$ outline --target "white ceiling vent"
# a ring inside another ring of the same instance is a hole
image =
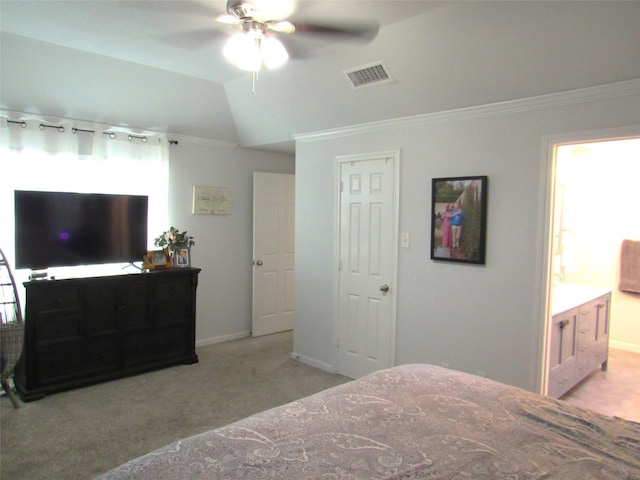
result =
[[[376,62],[376,63],[360,67],[350,70],[344,72],[353,87],[358,88],[365,86],[382,83],[388,83],[393,81],[393,80],[386,70],[385,66],[380,62]]]

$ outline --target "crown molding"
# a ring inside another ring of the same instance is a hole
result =
[[[572,90],[568,91],[482,105],[438,112],[417,115],[355,125],[342,128],[325,130],[294,135],[296,141],[305,142],[375,132],[383,130],[405,128],[410,126],[430,124],[438,124],[515,113],[551,108],[630,96],[640,95],[640,78],[627,81]]]

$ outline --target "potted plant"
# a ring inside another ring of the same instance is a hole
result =
[[[195,241],[193,236],[188,235],[187,231],[181,231],[173,226],[171,226],[169,230],[162,233],[161,235],[154,239],[154,245],[161,248],[166,249],[171,257],[173,265],[176,266],[177,258],[177,253],[182,250],[187,250],[190,252],[191,247],[195,245]]]

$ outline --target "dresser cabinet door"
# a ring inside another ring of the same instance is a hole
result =
[[[116,282],[103,282],[103,284],[91,284],[86,286],[86,310],[87,314],[86,319],[86,323],[87,335],[91,336],[100,334],[118,332],[119,328],[119,313],[118,302],[119,288]]]
[[[191,310],[192,297],[191,292],[192,291],[191,278],[188,274],[159,280],[156,284],[155,293],[155,305],[156,309],[155,316],[157,326],[174,324],[179,323],[183,324],[189,321],[192,315]]]
[[[188,329],[184,326],[174,327],[154,330],[150,332],[130,334],[125,337],[124,355],[125,357],[125,367],[134,367],[142,364],[149,365],[156,363],[162,364],[171,359],[176,358],[183,357],[189,353]]]

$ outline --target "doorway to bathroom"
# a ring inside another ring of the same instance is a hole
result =
[[[621,241],[626,239],[640,240],[640,222],[636,220],[640,211],[640,136],[635,135],[610,135],[606,138],[585,138],[555,143],[552,148],[551,173],[550,252],[549,271],[547,276],[549,296],[547,318],[551,324],[554,295],[565,284],[604,288],[611,291],[609,345],[611,349],[640,353],[640,295],[619,291]],[[551,327],[547,325],[547,359],[549,364]],[[545,393],[550,385],[543,381]]]

